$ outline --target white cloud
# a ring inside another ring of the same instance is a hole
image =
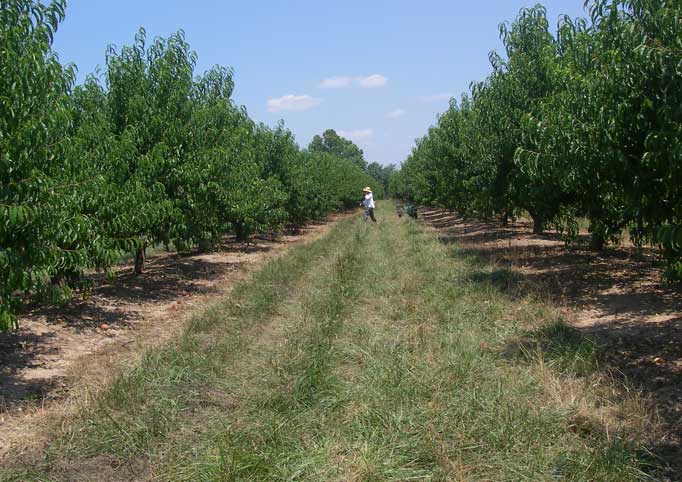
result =
[[[294,95],[290,94],[277,98],[269,99],[267,102],[267,108],[268,112],[293,111],[303,111],[319,105],[321,103],[321,99],[312,97],[308,95]]]
[[[422,96],[418,98],[421,102],[429,103],[432,102],[449,101],[453,96],[453,94],[449,93],[441,93],[437,94],[425,96]]]
[[[319,85],[320,88],[345,88],[350,87],[353,81],[353,77],[349,76],[332,76],[334,77],[329,77],[322,80]]]
[[[390,119],[396,119],[405,115],[405,111],[403,109],[397,108],[399,109],[396,109],[386,113],[386,117]]]
[[[359,77],[356,79],[358,84],[363,88],[372,88],[385,86],[388,80],[385,76],[378,74],[374,74],[366,77]]]
[[[384,76],[377,74],[366,76],[355,76],[345,75],[328,77],[323,79],[318,85],[319,88],[349,88],[354,86],[364,88],[373,88],[385,86],[389,80]]]
[[[371,129],[360,129],[356,130],[344,131],[342,130],[338,131],[338,135],[342,137],[356,141],[362,140],[372,136],[374,131]]]

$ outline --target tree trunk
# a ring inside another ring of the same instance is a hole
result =
[[[590,245],[590,249],[593,251],[602,251],[605,245],[605,240],[604,236],[598,233],[593,232],[591,238]]]
[[[135,257],[135,261],[134,274],[139,275],[143,273],[145,265],[146,257],[146,242],[137,250]]]
[[[542,219],[538,216],[533,216],[533,234],[538,235],[542,234],[544,229],[544,224]]]
[[[508,226],[509,222],[509,216],[508,212],[504,212],[501,216],[500,219],[500,223],[502,227],[504,227]]]
[[[54,286],[59,286],[60,288],[71,287],[75,287],[79,285],[82,280],[82,276],[80,272],[71,270],[66,270],[51,278],[51,284]]]
[[[236,223],[235,228],[235,232],[236,238],[238,241],[246,243],[248,240],[249,236],[248,231],[245,224],[240,222],[241,223]]]
[[[213,251],[214,246],[212,240],[204,238],[202,238],[198,243],[198,250],[202,253],[207,253]]]

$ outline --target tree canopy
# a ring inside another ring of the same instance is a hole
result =
[[[626,228],[636,244],[651,243],[661,246],[668,263],[668,279],[682,279],[682,126],[682,71],[680,67],[682,40],[678,27],[682,5],[675,0],[588,0],[589,19],[562,17],[555,33],[550,30],[546,9],[540,5],[522,10],[512,23],[499,26],[505,49],[504,56],[491,52],[492,73],[483,81],[472,83],[471,92],[452,104],[416,146],[390,183],[393,193],[418,202],[454,209],[468,215],[501,218],[527,213],[533,218],[535,233],[552,226],[569,235],[576,233],[578,218],[588,218],[594,250],[618,239]]]
[[[351,141],[340,136],[332,129],[328,129],[321,135],[315,135],[308,147],[309,151],[315,153],[327,153],[351,161],[363,170],[367,169],[367,164],[364,158],[363,151]]]
[[[197,56],[180,31],[166,38],[149,39],[141,28],[130,45],[107,49],[101,80],[90,75],[82,85],[74,86],[74,68],[62,66],[52,48],[53,36],[65,15],[65,1],[14,0],[2,3],[0,15],[0,209],[0,331],[14,328],[21,305],[29,300],[68,301],[74,287],[81,286],[85,270],[106,270],[130,254],[135,256],[137,273],[143,272],[145,248],[155,244],[183,251],[196,248],[209,249],[218,239],[231,234],[244,241],[255,232],[272,231],[318,219],[335,210],[357,206],[364,186],[382,187],[368,174],[361,149],[330,131],[316,137],[308,150],[300,150],[291,132],[281,123],[273,128],[254,122],[231,98],[234,85],[232,70],[218,65],[201,74],[196,72]]]

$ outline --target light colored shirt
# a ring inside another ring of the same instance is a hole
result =
[[[375,205],[372,193],[366,193],[363,202],[363,206],[367,209],[371,208],[374,209]]]

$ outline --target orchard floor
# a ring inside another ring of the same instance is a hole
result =
[[[670,460],[653,445],[669,427],[651,412],[649,400],[604,369],[601,349],[586,335],[566,322],[574,315],[546,297],[510,289],[514,274],[466,250],[466,245],[442,243],[442,231],[396,216],[394,204],[385,201],[378,206],[379,224],[363,223],[360,215],[343,218],[320,236],[262,264],[228,292],[187,308],[187,321],[174,336],[147,348],[96,390],[73,393],[73,409],[59,417],[43,417],[28,443],[16,443],[0,456],[0,481],[219,481],[408,481],[480,481],[553,480],[594,481],[677,480]],[[90,358],[91,370],[108,371],[99,358]],[[440,213],[424,213],[434,223],[446,218]],[[168,323],[180,317],[169,310]]]
[[[212,252],[186,255],[157,251],[148,257],[144,275],[134,276],[132,265],[123,265],[115,269],[115,279],[108,279],[102,274],[93,274],[88,277],[93,284],[88,292],[76,293],[68,306],[30,306],[19,319],[19,329],[12,333],[0,333],[0,456],[19,440],[25,440],[34,437],[28,427],[38,425],[55,410],[59,410],[73,398],[89,397],[110,383],[115,373],[134,364],[145,351],[175,338],[185,329],[187,320],[193,311],[225,295],[239,282],[272,257],[280,255],[293,245],[311,241],[325,235],[343,215],[334,215],[325,221],[308,225],[295,234],[284,234],[275,239],[256,237],[247,245],[229,238]]]
[[[524,221],[512,222],[506,228],[494,223],[465,219],[452,212],[435,209],[421,209],[421,218],[436,229],[443,243],[455,245],[458,253],[478,261],[482,269],[471,276],[488,280],[513,299],[523,302],[530,298],[541,299],[553,305],[571,324],[596,342],[603,369],[624,380],[627,385],[645,395],[664,427],[658,440],[651,440],[650,448],[659,455],[676,462],[676,470],[682,475],[682,290],[662,283],[663,270],[653,249],[636,247],[627,242],[598,253],[589,251],[587,233],[573,246],[567,246],[556,232],[533,236],[531,223]]]

